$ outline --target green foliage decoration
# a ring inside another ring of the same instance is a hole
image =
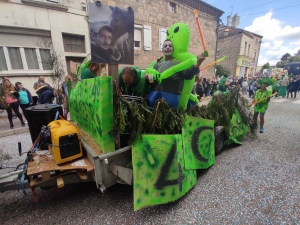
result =
[[[236,109],[240,112],[242,122],[249,126],[252,134],[256,133],[254,128],[253,113],[249,109],[247,100],[243,98],[238,89],[233,89],[227,94],[223,95],[206,105],[199,106],[197,105],[193,106],[187,111],[178,112],[170,107],[163,99],[159,99],[154,105],[153,112],[149,109],[145,100],[141,98],[133,97],[130,99],[126,98],[121,95],[114,95],[114,116],[115,118],[114,123],[115,131],[117,135],[124,133],[130,133],[130,137],[127,145],[131,145],[141,138],[141,134],[181,134],[185,116],[186,115],[197,117],[205,119],[214,120],[215,126],[224,126],[226,136],[229,137],[229,130],[232,117]]]

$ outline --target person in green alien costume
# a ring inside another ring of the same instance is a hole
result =
[[[273,82],[271,79],[267,78],[263,78],[258,80],[258,83],[261,87],[261,89],[257,90],[254,98],[254,102],[256,102],[255,106],[254,107],[254,116],[253,118],[256,125],[257,127],[257,120],[259,114],[260,116],[260,133],[263,133],[264,131],[264,116],[269,104],[270,98],[272,94],[272,92],[271,90],[267,90],[267,86],[269,86],[273,84]]]
[[[217,87],[217,90],[221,91],[223,94],[226,94],[230,92],[230,91],[226,85],[228,75],[227,77],[227,74],[225,74],[220,80]]]
[[[155,80],[158,80],[160,84],[164,80],[175,74],[181,71],[186,70],[195,65],[197,61],[197,57],[194,55],[188,52],[189,45],[190,39],[190,30],[188,26],[184,23],[177,23],[172,25],[169,29],[167,33],[167,39],[171,41],[173,45],[174,50],[172,55],[174,59],[179,60],[180,63],[165,70],[161,73],[153,68],[154,64],[152,63],[150,67],[146,69],[146,74],[153,74]],[[187,108],[188,101],[191,100],[197,103],[197,97],[191,93],[194,85],[195,80],[193,75],[193,79],[185,79],[183,87],[181,93],[179,97],[179,102],[177,108],[179,110]]]

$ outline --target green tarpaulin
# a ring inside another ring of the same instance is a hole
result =
[[[248,129],[248,126],[244,123],[242,122],[241,117],[241,116],[238,110],[236,110],[232,117],[229,130],[229,136],[228,140],[226,140],[224,144],[227,145],[233,144],[233,143],[242,145],[241,141],[247,133]]]
[[[184,151],[185,169],[189,170],[190,169],[207,169],[215,163],[215,144],[214,125],[214,121],[190,116],[186,116],[184,125],[182,130]]]
[[[195,170],[184,170],[184,160],[181,135],[143,135],[142,140],[134,144],[132,150],[132,157],[134,176],[134,210],[138,210],[147,207],[175,201],[187,193],[197,182]]]
[[[114,140],[113,135],[113,94],[112,77],[108,76],[103,77],[97,77],[95,78],[82,80],[82,81],[77,83],[75,88],[71,92],[69,99],[69,104],[71,119],[77,122],[81,129],[88,133],[97,142],[104,153],[110,152],[115,150]]]

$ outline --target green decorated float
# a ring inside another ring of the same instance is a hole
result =
[[[121,183],[133,186],[134,198],[134,210],[175,201],[185,195],[197,182],[196,170],[209,168],[215,164],[215,155],[221,153],[224,144],[239,144],[251,126],[252,113],[247,108],[247,102],[242,98],[237,90],[231,90],[224,94],[219,96],[206,106],[194,106],[187,108],[188,101],[191,97],[191,92],[194,81],[185,80],[178,108],[170,108],[165,99],[158,99],[153,108],[149,108],[145,99],[121,95],[112,76],[97,76],[99,77],[78,81],[74,87],[68,90],[68,101],[70,112],[71,124],[78,129],[80,148],[83,152],[80,163],[71,162],[61,165],[52,164],[51,169],[34,171],[35,165],[31,157],[39,154],[30,149],[24,169],[0,177],[0,191],[15,189],[31,189],[35,197],[34,188],[40,187],[47,188],[55,186],[62,187],[66,184],[93,181],[102,192],[116,183]],[[151,67],[147,68],[161,81],[173,73],[188,68],[195,63],[196,57],[187,52],[188,44],[181,48],[177,46],[188,37],[185,43],[189,43],[189,28],[182,23],[172,25],[168,34],[178,52],[174,55],[181,63],[161,75]],[[78,73],[90,64],[87,59],[78,69]],[[62,149],[67,145],[78,143],[74,142],[57,146]],[[16,185],[16,180],[20,180],[20,184]],[[69,138],[70,134],[63,136]],[[50,174],[50,170],[56,172]],[[40,154],[41,158],[46,156]],[[58,111],[55,117],[57,119]]]

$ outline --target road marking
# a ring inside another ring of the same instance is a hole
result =
[[[272,101],[275,102],[283,102],[287,100],[288,99],[286,99],[282,98],[284,99],[279,99]]]
[[[300,104],[300,100],[298,100],[291,103]]]

